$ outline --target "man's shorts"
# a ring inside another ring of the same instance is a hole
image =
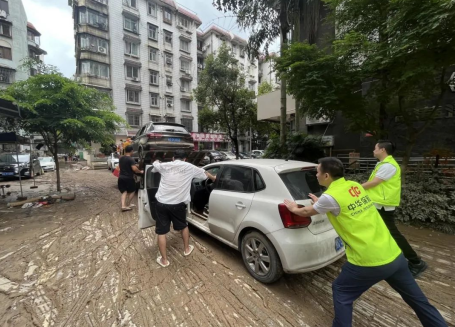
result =
[[[118,188],[121,193],[127,192],[128,193],[134,193],[136,190],[136,184],[134,178],[130,178],[120,177],[118,179]]]
[[[161,235],[167,234],[170,230],[171,221],[174,230],[179,231],[184,229],[188,226],[186,221],[187,215],[187,207],[185,203],[173,204],[164,204],[157,201],[156,208],[157,217],[156,224],[156,234]]]

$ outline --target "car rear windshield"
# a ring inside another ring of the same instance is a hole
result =
[[[153,131],[156,132],[166,132],[166,131],[170,132],[183,133],[188,134],[188,132],[185,128],[180,126],[166,125],[154,125],[153,127]]]
[[[15,163],[17,162],[17,158],[18,156],[19,162],[28,162],[29,160],[29,156],[27,155],[17,155],[19,156],[8,154],[1,154],[0,157],[0,163]]]
[[[317,172],[315,168],[310,170],[302,170],[289,172],[280,174],[280,177],[290,192],[294,200],[300,200],[309,199],[308,193],[316,194],[314,195],[319,196],[322,194],[322,189],[318,182],[316,175]]]

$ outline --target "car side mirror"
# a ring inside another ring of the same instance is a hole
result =
[[[132,139],[130,140],[134,140],[133,141],[137,138],[134,136],[130,138]]]

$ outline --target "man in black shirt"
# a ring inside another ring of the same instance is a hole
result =
[[[125,155],[119,159],[119,169],[118,188],[122,194],[121,199],[122,211],[127,211],[132,210],[131,207],[132,206],[131,201],[133,199],[136,189],[136,184],[134,178],[134,173],[143,174],[143,171],[139,170],[135,161],[131,156],[134,148],[130,145],[125,148]]]

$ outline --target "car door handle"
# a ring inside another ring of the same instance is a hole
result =
[[[247,207],[241,202],[238,202],[234,205],[238,208],[242,208],[242,209]]]

